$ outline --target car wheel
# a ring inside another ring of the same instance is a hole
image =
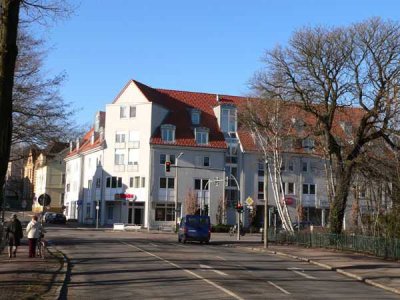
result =
[[[208,244],[209,244],[210,240],[206,240],[205,243]]]

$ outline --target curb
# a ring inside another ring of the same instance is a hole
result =
[[[51,256],[56,256],[56,252],[62,255],[62,265],[56,277],[52,287],[49,292],[48,292],[44,295],[43,296],[44,299],[48,298],[49,299],[61,299],[61,294],[66,282],[68,271],[68,266],[69,262],[67,257],[61,251],[50,246],[47,249]],[[56,279],[59,278],[59,280]]]
[[[364,278],[364,277],[345,271],[342,269],[338,268],[313,260],[304,257],[300,257],[295,255],[288,254],[284,252],[269,250],[261,248],[247,247],[244,248],[253,251],[263,252],[267,253],[282,256],[291,258],[310,263],[335,272],[339,273],[348,277],[365,283],[369,285],[389,291],[396,294],[400,294],[400,289],[393,288],[379,283],[373,280]]]

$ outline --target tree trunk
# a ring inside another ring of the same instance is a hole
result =
[[[336,193],[334,197],[333,201],[331,205],[330,218],[330,229],[331,233],[340,234],[343,228],[343,223],[347,201],[348,196],[350,189],[351,182],[354,162],[348,161],[342,169],[338,172],[337,176],[337,180]]]
[[[18,51],[16,42],[17,40],[17,33],[19,18],[20,0],[1,0],[1,6],[0,51],[0,188],[2,188],[5,182],[5,177],[7,170],[10,153],[11,138],[12,132],[12,95],[13,89],[15,64]]]

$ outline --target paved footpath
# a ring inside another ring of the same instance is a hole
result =
[[[46,259],[38,258],[28,258],[28,247],[26,243],[26,239],[23,239],[24,244],[19,247],[16,258],[9,259],[6,248],[0,256],[0,299],[57,299],[64,279],[63,272],[63,260],[61,256],[47,254]]]
[[[345,275],[374,286],[399,294],[400,299],[400,262],[383,260],[375,257],[359,254],[331,250],[319,248],[306,248],[294,246],[274,245],[269,245],[268,249],[264,249],[261,245],[246,245],[243,242],[242,247],[252,251],[264,251],[309,262]]]

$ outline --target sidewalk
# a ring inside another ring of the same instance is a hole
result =
[[[0,256],[0,299],[58,299],[59,293],[64,280],[63,267],[63,259],[54,255],[48,253],[46,259],[36,258],[28,258],[28,247],[25,239],[23,244],[18,249],[17,257],[10,260],[6,248]]]
[[[309,262],[324,268],[332,270],[347,276],[374,286],[396,293],[400,295],[400,262],[388,261],[370,256],[361,254],[337,251],[319,248],[305,248],[289,245],[278,245],[270,244],[268,249],[264,249],[262,245],[246,245],[245,241],[238,247],[243,247],[250,250],[270,253]]]

